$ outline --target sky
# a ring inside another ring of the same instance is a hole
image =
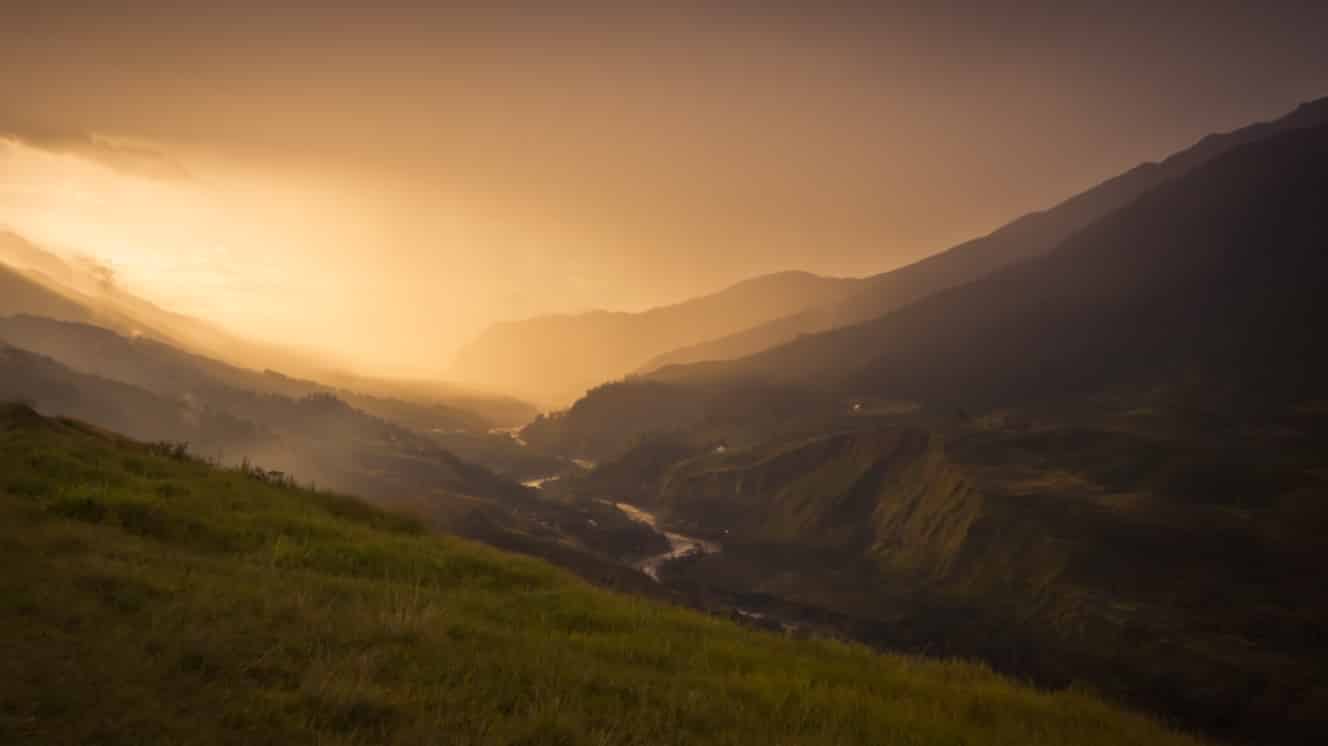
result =
[[[1282,115],[1304,101],[1328,95],[1328,4],[1320,3],[814,3],[679,3],[666,10],[628,4],[458,5],[442,3],[52,2],[0,4],[0,225],[66,254],[108,263],[125,286],[170,308],[209,318],[250,337],[333,351],[365,372],[439,375],[454,350],[494,321],[595,308],[636,310],[715,290],[760,273],[798,268],[833,275],[867,275],[900,266],[1063,199],[1140,162],[1159,159],[1207,134]]]

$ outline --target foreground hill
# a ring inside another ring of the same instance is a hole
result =
[[[958,287],[1008,265],[1047,253],[1079,230],[1162,185],[1183,176],[1238,147],[1287,132],[1328,124],[1328,97],[1304,104],[1278,120],[1251,125],[1231,132],[1207,136],[1193,146],[1156,163],[1143,164],[1046,210],[1023,216],[986,236],[969,241],[906,267],[864,279],[854,293],[821,306],[790,312],[780,317],[730,335],[674,351],[651,360],[641,371],[648,372],[672,365],[742,358],[794,341],[797,337],[868,321],[949,288]]]
[[[710,295],[638,313],[592,312],[586,314],[547,316],[495,325],[456,353],[451,373],[460,380],[507,390],[539,400],[561,402],[577,398],[592,385],[627,374],[662,352],[743,329],[789,312],[842,297],[857,287],[859,280],[821,277],[803,272],[784,272],[755,278]]]
[[[22,407],[5,407],[0,413],[0,646],[7,674],[0,678],[0,741],[40,743],[438,743],[660,743],[1175,744],[1197,743],[1077,692],[1039,693],[970,665],[873,654],[855,646],[784,638],[670,607],[598,591],[547,565],[422,531],[418,524],[345,498],[286,487],[176,458],[70,421],[47,420]]]

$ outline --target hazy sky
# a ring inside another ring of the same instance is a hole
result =
[[[0,223],[61,250],[110,261],[128,286],[177,309],[214,318],[246,334],[337,349],[369,370],[439,372],[453,349],[492,320],[595,307],[636,309],[715,289],[757,273],[794,268],[834,274],[876,273],[985,232],[1022,212],[1043,207],[1141,161],[1159,158],[1207,133],[1281,115],[1302,101],[1328,94],[1328,3],[1031,3],[804,4],[684,4],[671,11],[546,4],[481,11],[386,2],[343,4],[34,1],[0,3]]]

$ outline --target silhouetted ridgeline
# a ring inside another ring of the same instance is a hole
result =
[[[736,331],[788,312],[843,297],[861,285],[861,280],[819,277],[805,272],[785,272],[754,278],[714,294],[638,313],[593,312],[576,315],[549,316],[494,325],[456,353],[450,374],[460,380],[517,393],[539,401],[559,403],[574,400],[594,385],[628,374],[654,356],[671,349]]]
[[[1229,133],[1209,135],[1196,144],[1157,163],[1145,163],[1049,209],[1020,217],[985,237],[969,241],[908,266],[868,278],[848,297],[795,313],[791,313],[733,334],[661,355],[642,367],[643,373],[674,365],[742,358],[796,340],[799,336],[864,322],[943,290],[963,285],[1010,264],[1047,253],[1079,230],[1147,193],[1240,146],[1286,132],[1328,124],[1328,98],[1308,102],[1279,120],[1247,126]]]

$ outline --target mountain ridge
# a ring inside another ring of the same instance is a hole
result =
[[[1164,282],[1174,282],[1213,315],[1214,323],[1261,324],[1266,334],[1276,328],[1268,313],[1311,313],[1314,286],[1325,259],[1314,251],[1318,217],[1313,196],[1328,177],[1328,126],[1297,130],[1235,148],[1183,177],[1163,184],[1143,198],[1078,232],[1051,253],[1009,266],[965,285],[946,290],[874,320],[813,335],[741,360],[666,368],[651,374],[656,380],[680,382],[756,376],[786,383],[820,381],[882,394],[882,386],[866,384],[869,369],[897,379],[909,369],[913,388],[895,392],[904,399],[925,389],[938,390],[940,379],[971,373],[970,389],[992,388],[992,372],[1002,364],[1022,365],[1015,354],[993,345],[993,323],[1020,344],[1037,344],[1037,334],[1054,329],[1066,360],[1078,360],[1096,342],[1091,334],[1078,336],[1052,308],[1088,308],[1062,287],[1067,276],[1075,278],[1077,292],[1107,313],[1114,303],[1108,292],[1119,290],[1130,303],[1160,302],[1201,339],[1220,346],[1220,336],[1205,325],[1200,310],[1165,297]],[[1263,261],[1252,245],[1273,240],[1290,268]],[[1258,287],[1245,273],[1263,277],[1295,292],[1277,299]],[[1216,303],[1216,293],[1240,291],[1245,305]],[[894,337],[905,345],[890,362],[881,344]],[[1046,301],[1049,316],[1034,318],[1034,298]],[[1157,325],[1136,319],[1140,333],[1157,334]],[[1131,326],[1110,332],[1126,344]],[[1037,360],[1051,361],[1052,351],[1037,351]],[[970,360],[976,349],[988,351],[983,360]],[[1216,233],[1217,223],[1229,226],[1231,234]],[[964,387],[953,381],[945,384],[957,393]],[[1209,273],[1199,278],[1185,274],[1196,270]],[[1311,306],[1284,309],[1291,301]],[[1270,337],[1255,335],[1250,342],[1269,341]],[[1202,280],[1225,284],[1204,287]],[[1287,337],[1287,344],[1307,345]],[[1141,305],[1133,313],[1147,314]]]
[[[856,279],[824,277],[801,271],[786,271],[747,279],[711,294],[639,312],[591,311],[578,314],[557,314],[495,324],[456,352],[450,374],[462,381],[480,381],[549,402],[576,397],[595,384],[629,373],[655,354],[689,340],[710,337],[717,330],[738,329],[777,313],[791,304],[801,306],[847,293],[861,281]]]
[[[537,413],[533,406],[511,397],[440,382],[399,382],[339,372],[300,352],[245,340],[211,323],[162,308],[121,289],[110,279],[86,272],[12,231],[0,229],[0,317],[26,315],[100,327],[128,337],[153,339],[194,356],[212,358],[234,368],[286,378],[288,374],[318,381],[318,386],[385,399],[399,399],[421,407],[442,407],[465,411],[496,426],[509,427],[526,422]],[[287,383],[313,388],[312,382],[290,377]]]
[[[949,287],[959,285],[1014,262],[1046,253],[1076,230],[1125,205],[1155,187],[1237,147],[1278,133],[1328,124],[1328,96],[1306,102],[1284,116],[1227,132],[1207,134],[1193,145],[1158,161],[1143,163],[1044,210],[1026,214],[984,236],[972,239],[906,266],[864,279],[864,289],[833,305],[782,317],[743,331],[656,357],[636,372],[647,374],[671,365],[742,358],[791,341],[800,336],[868,320]]]

